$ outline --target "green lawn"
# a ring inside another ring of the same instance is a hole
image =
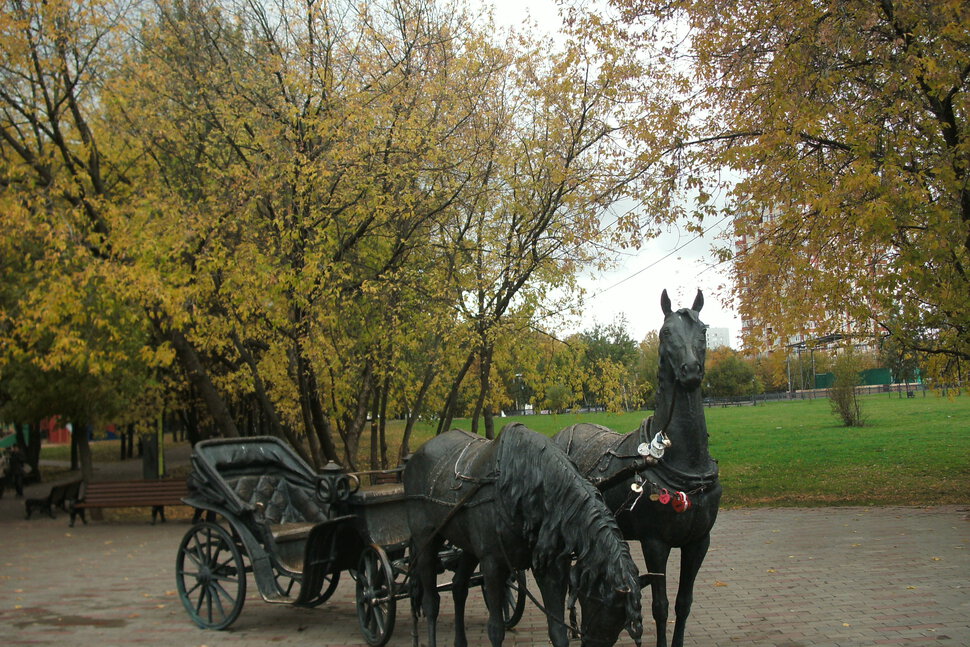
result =
[[[711,451],[720,464],[724,493],[723,505],[731,507],[778,505],[862,505],[970,503],[970,396],[948,398],[931,393],[908,400],[888,395],[868,396],[862,400],[868,427],[849,429],[839,426],[827,399],[769,403],[765,405],[706,409]],[[516,420],[549,436],[576,422],[595,422],[623,432],[636,429],[648,412],[620,414],[565,414],[496,419],[497,427]],[[96,463],[118,460],[118,441],[92,442]],[[45,458],[69,458],[68,447],[43,447]],[[402,424],[389,424],[389,445],[396,454]],[[430,425],[416,431],[412,450],[433,434]],[[457,420],[454,426],[470,429],[469,420]],[[362,440],[362,455],[367,455],[369,439]]]
[[[706,409],[711,453],[719,462],[725,492],[723,504],[731,507],[769,505],[860,505],[970,503],[970,397],[947,398],[930,393],[909,400],[887,395],[869,396],[863,399],[863,410],[869,426],[850,429],[840,426],[826,399],[769,403],[765,405]],[[596,422],[622,432],[637,428],[645,413],[538,416],[503,419],[502,424],[516,419],[547,435],[580,421]],[[468,429],[467,421],[457,421],[456,425]]]

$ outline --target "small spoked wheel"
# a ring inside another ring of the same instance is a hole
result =
[[[396,614],[396,601],[394,595],[394,574],[385,551],[377,545],[371,545],[364,549],[359,560],[356,576],[357,611],[361,631],[368,645],[372,647],[384,647],[393,632]]]
[[[331,572],[324,576],[320,594],[307,605],[312,606],[317,606],[327,601],[332,596],[338,585],[340,576],[340,571]]]
[[[340,571],[327,573],[323,576],[320,591],[318,595],[300,604],[300,606],[315,607],[324,603],[332,596],[339,582]],[[274,572],[278,592],[284,596],[295,599],[301,596],[302,581],[277,568]]]
[[[502,612],[505,626],[506,629],[511,629],[516,626],[521,619],[524,611],[526,598],[525,591],[525,574],[521,571],[517,571],[510,574],[505,584],[505,593]],[[485,585],[483,580],[483,590]]]
[[[207,629],[225,629],[235,621],[242,609],[245,600],[246,578],[242,554],[232,536],[220,525],[209,522],[203,522],[195,525],[186,533],[178,549],[176,565],[176,582],[179,595],[188,614],[199,627]]]

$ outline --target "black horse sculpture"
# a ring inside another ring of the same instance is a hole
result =
[[[583,605],[582,645],[614,645],[624,626],[639,646],[642,624],[637,568],[614,520],[599,492],[581,477],[565,454],[548,438],[519,424],[510,424],[494,442],[460,430],[451,430],[425,443],[407,462],[403,477],[406,492],[412,552],[412,572],[417,578],[413,599],[427,616],[430,647],[435,647],[439,596],[435,584],[441,545],[447,540],[462,549],[464,555],[454,578],[456,647],[467,646],[463,619],[468,577],[480,562],[489,617],[487,629],[492,647],[501,646],[505,631],[502,613],[507,577],[516,570],[532,567],[548,618],[548,630],[553,646],[564,647],[569,643],[564,616],[564,599],[570,587]]]
[[[672,640],[672,647],[683,646],[686,622],[692,604],[694,581],[710,545],[710,532],[715,522],[722,491],[718,478],[718,468],[708,451],[708,437],[701,393],[706,347],[706,327],[697,316],[703,305],[703,295],[698,291],[692,308],[673,311],[666,290],[662,293],[661,304],[665,320],[660,332],[660,361],[655,423],[653,418],[645,422],[637,432],[620,435],[598,425],[579,424],[563,429],[553,440],[566,451],[586,478],[605,484],[604,497],[626,538],[640,541],[649,574],[640,580],[651,583],[658,647],[667,646],[666,627],[669,606],[665,581],[666,564],[672,547],[681,548],[681,572],[675,606],[676,620]],[[663,431],[671,443],[659,460],[644,457],[647,447],[656,433]]]

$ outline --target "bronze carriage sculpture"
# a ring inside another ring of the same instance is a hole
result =
[[[361,488],[359,477],[331,464],[318,474],[289,446],[273,436],[202,441],[195,446],[186,503],[196,509],[195,521],[180,543],[176,560],[177,591],[190,618],[201,628],[226,629],[238,618],[246,597],[247,574],[251,573],[264,602],[314,607],[327,601],[336,589],[341,573],[347,571],[356,582],[356,603],[361,632],[368,645],[380,647],[389,640],[394,629],[397,601],[411,597],[405,576],[409,568],[407,512],[403,486],[397,482]],[[503,612],[509,628],[519,621],[525,605],[521,575],[509,579]],[[460,550],[445,546],[440,557],[446,569],[460,561]],[[481,575],[474,575],[473,584],[481,583]]]

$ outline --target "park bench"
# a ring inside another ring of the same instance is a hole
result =
[[[80,517],[83,523],[87,523],[85,511],[92,508],[152,507],[152,525],[159,518],[165,523],[164,506],[185,505],[181,500],[189,494],[186,481],[182,479],[160,479],[158,480],[142,480],[87,483],[83,487],[79,498],[72,507],[70,524],[73,528],[76,517]]]
[[[34,511],[46,512],[51,518],[55,518],[54,511],[56,507],[65,512],[69,512],[74,503],[78,499],[82,481],[78,480],[66,483],[54,485],[46,498],[29,498],[25,500],[26,519],[30,519]]]

